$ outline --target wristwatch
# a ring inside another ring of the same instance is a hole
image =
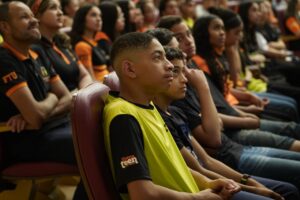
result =
[[[243,175],[240,181],[241,184],[245,184],[246,185],[248,181],[248,180],[251,176],[247,174],[243,174]]]

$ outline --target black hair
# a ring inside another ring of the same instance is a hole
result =
[[[114,66],[115,59],[122,53],[122,52],[134,49],[142,48],[144,49],[148,47],[154,38],[154,37],[149,34],[145,33],[135,32],[131,32],[133,33],[128,33],[121,36],[117,38],[115,42],[113,43],[110,55],[111,61]]]
[[[173,0],[160,0],[159,6],[159,10],[160,16],[163,16],[163,12],[164,12],[166,8],[168,3]]]
[[[216,15],[221,18],[224,24],[224,26],[226,31],[241,26],[242,22],[242,20],[239,15],[228,9],[218,8],[213,7],[208,9],[210,13]]]
[[[60,0],[62,10],[65,15],[67,14],[65,8],[70,4],[71,0]]]
[[[9,19],[9,4],[12,2],[6,2],[1,4],[0,5],[0,21],[8,21]]]
[[[166,54],[166,58],[170,61],[177,59],[184,61],[185,59],[185,57],[182,51],[183,50],[178,49],[180,48],[164,47],[165,52]]]
[[[6,23],[9,19],[9,4],[12,2],[6,2],[1,4],[0,5],[0,22],[2,21],[6,21]],[[0,34],[3,34],[1,28],[0,30]]]
[[[71,32],[70,33],[71,41],[73,48],[82,38],[82,36],[84,32],[85,28],[86,17],[89,11],[94,7],[96,7],[95,5],[91,4],[87,4],[79,8],[74,17],[74,19]]]
[[[102,15],[102,19],[103,23],[102,31],[105,32],[112,42],[113,41],[114,41],[116,37],[116,32],[115,28],[118,17],[117,3],[109,1],[105,1],[100,3],[99,7],[101,11]]]
[[[157,25],[157,27],[161,28],[165,28],[170,30],[172,27],[176,25],[181,23],[184,20],[179,16],[171,15],[169,16],[163,16],[160,20]]]
[[[134,23],[133,25],[130,21],[129,8],[129,1],[131,0],[118,0],[116,1],[117,3],[120,7],[124,15],[125,21],[125,27],[123,33],[127,33],[135,31]]]
[[[240,15],[244,25],[244,35],[242,43],[243,43],[242,46],[244,46],[246,51],[252,52],[257,50],[258,48],[258,46],[255,34],[256,28],[256,26],[250,24],[248,17],[250,8],[252,7],[254,3],[258,3],[261,1],[257,0],[255,1],[246,1],[241,4],[239,8],[239,15]]]
[[[153,36],[154,37],[164,46],[168,45],[174,36],[173,37],[173,32],[170,31],[170,30],[163,28],[157,28],[149,30],[145,33],[147,33]]]
[[[205,60],[210,70],[211,76],[218,89],[223,93],[225,93],[225,90],[224,83],[226,79],[225,70],[220,64],[217,60],[217,56],[215,50],[210,43],[210,37],[208,28],[212,21],[219,18],[215,15],[208,15],[197,19],[194,25],[193,32],[193,36],[194,36],[197,53],[200,56]]]

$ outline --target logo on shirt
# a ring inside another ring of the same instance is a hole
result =
[[[40,70],[41,72],[42,77],[47,77],[48,76],[48,72],[44,66],[41,66]]]
[[[15,71],[11,72],[8,74],[2,77],[2,79],[5,84],[13,80],[16,80],[18,77]]]
[[[122,156],[121,161],[120,163],[122,168],[124,169],[130,166],[135,165],[139,163],[137,159],[134,155],[129,155],[131,156],[123,157]]]

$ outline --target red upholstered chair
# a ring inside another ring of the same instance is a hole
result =
[[[103,83],[109,87],[111,91],[119,91],[120,86],[119,79],[116,73],[117,72],[112,72],[107,75],[105,75]]]
[[[1,185],[3,190],[8,189],[14,189],[13,185],[10,181],[21,180],[32,180],[32,185],[31,190],[28,199],[30,200],[34,200],[36,195],[37,189],[36,179],[55,178],[62,176],[69,176],[78,175],[78,170],[76,166],[72,165],[52,162],[29,162],[27,163],[21,163],[10,165],[1,169]]]
[[[107,156],[105,152],[102,130],[102,112],[104,105],[104,99],[108,93],[109,89],[108,87],[100,83],[94,83],[81,90],[73,96],[73,106],[71,114],[73,134],[73,138],[78,166],[86,191],[90,200],[115,200],[120,199],[115,189],[111,173]]]

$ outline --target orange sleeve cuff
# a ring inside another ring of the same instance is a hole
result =
[[[286,24],[287,28],[293,33],[299,32],[300,30],[300,26],[298,22],[297,22],[295,18],[291,17],[287,19]]]
[[[27,82],[22,82],[18,84],[9,89],[6,93],[6,96],[10,97],[8,96],[10,96],[19,89],[24,87],[28,87]]]
[[[50,79],[50,83],[53,83],[59,80],[60,80],[60,79],[59,75],[56,75]]]

